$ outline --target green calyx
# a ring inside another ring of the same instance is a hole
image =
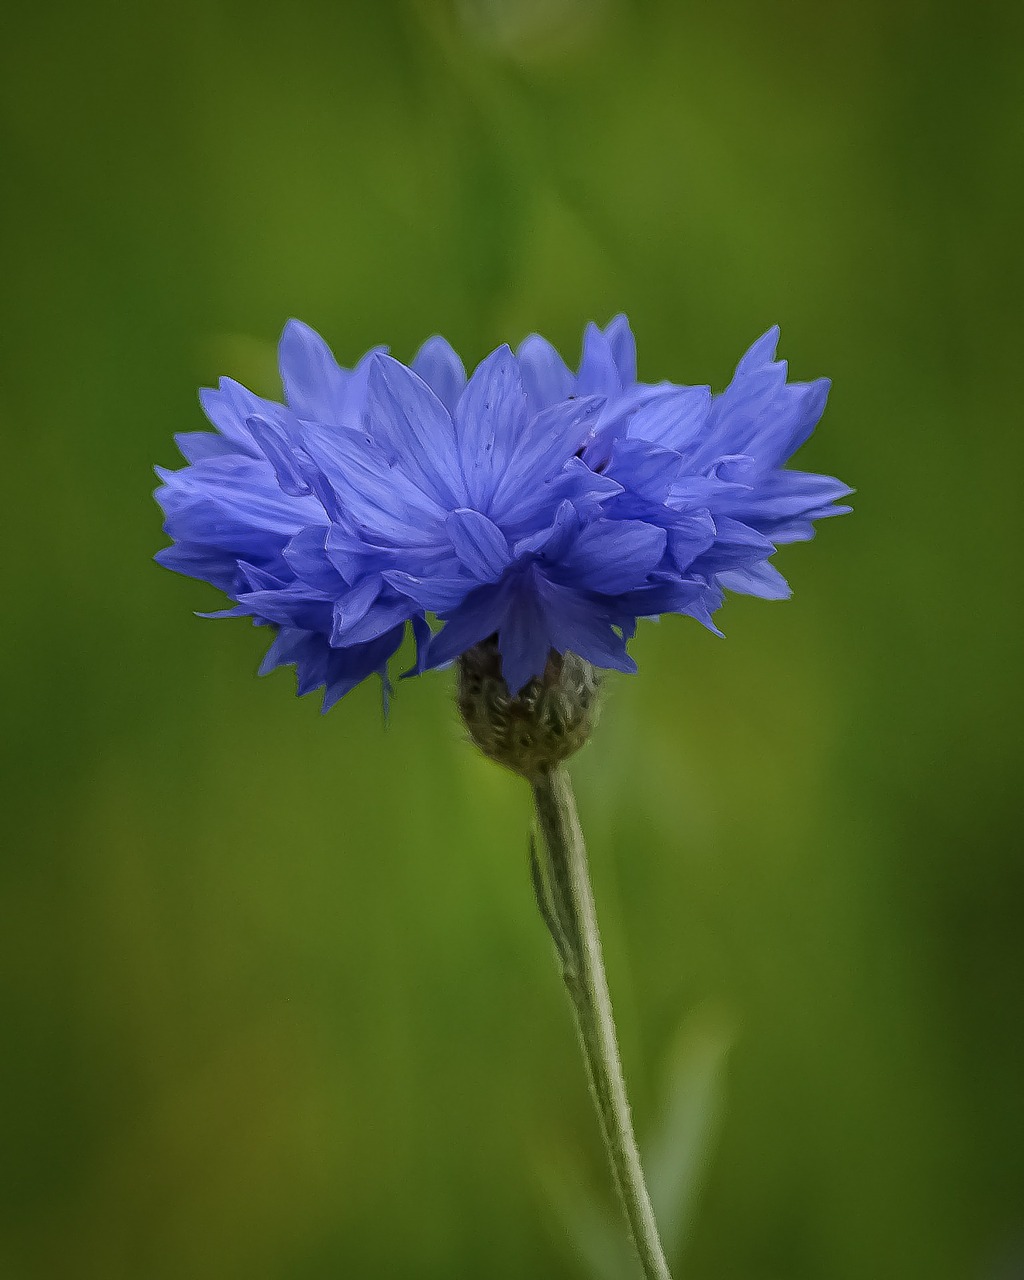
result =
[[[512,696],[501,674],[501,661],[495,637],[471,648],[459,659],[457,699],[461,716],[475,744],[490,758],[530,780],[571,756],[585,744],[597,719],[599,676],[592,666],[571,652],[560,654],[551,650],[543,676],[532,679],[516,696]]]

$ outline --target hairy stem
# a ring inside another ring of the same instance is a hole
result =
[[[633,1130],[604,965],[586,852],[570,779],[563,765],[542,771],[531,779],[539,827],[542,832],[546,855],[543,866],[535,866],[534,883],[541,909],[560,953],[566,986],[572,1001],[590,1085],[612,1172],[645,1280],[671,1280],[657,1228]]]

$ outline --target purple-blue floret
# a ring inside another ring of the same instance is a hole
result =
[[[388,689],[388,665],[411,625],[417,648],[416,673],[446,665],[480,642],[497,635],[504,679],[513,694],[544,670],[550,651],[571,651],[598,667],[635,671],[627,646],[639,618],[681,612],[717,632],[713,619],[726,590],[773,599],[790,594],[771,558],[780,544],[812,537],[814,520],[850,510],[839,502],[852,491],[834,478],[787,469],[787,460],[810,436],[824,409],[829,382],[789,383],[786,364],[775,359],[778,329],[769,330],[743,357],[727,390],[714,397],[708,387],[637,382],[635,340],[623,315],[602,328],[587,326],[579,370],[573,373],[550,343],[532,334],[514,352],[502,345],[468,376],[457,353],[440,336],[427,341],[408,367],[376,348],[351,369],[341,368],[321,337],[298,320],[287,324],[278,350],[284,403],[260,398],[228,378],[199,397],[215,432],[189,432],[175,437],[188,466],[158,473],[163,483],[156,494],[172,544],[155,557],[166,567],[216,585],[233,603],[213,616],[247,616],[276,632],[260,672],[294,664],[300,694],[323,687],[325,710],[369,675],[379,674]]]

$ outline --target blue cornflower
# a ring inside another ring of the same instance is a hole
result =
[[[668,612],[688,613],[710,627],[724,587],[770,597],[788,592],[769,559],[778,543],[811,536],[813,519],[844,510],[831,504],[850,491],[835,480],[782,469],[782,464],[814,428],[823,407],[828,383],[787,384],[785,364],[774,362],[775,330],[750,349],[728,390],[714,398],[708,388],[638,383],[634,340],[624,316],[602,329],[588,326],[580,368],[573,374],[552,346],[533,334],[515,352],[500,346],[468,378],[460,358],[442,338],[430,339],[407,368],[378,348],[351,370],[340,368],[320,336],[295,320],[286,327],[279,352],[285,403],[265,400],[228,379],[200,398],[215,431],[179,435],[176,441],[190,465],[175,473],[157,469],[164,483],[157,493],[173,545],[156,556],[168,568],[212,582],[235,602],[218,616],[249,616],[277,631],[261,670],[294,663],[301,693],[323,686],[325,709],[370,673],[383,676],[410,623],[417,641],[417,671],[447,664],[481,641],[496,635],[505,682],[514,694],[543,671],[551,650],[574,653],[597,667],[636,670],[625,646],[639,617]],[[432,633],[428,613],[444,624]]]

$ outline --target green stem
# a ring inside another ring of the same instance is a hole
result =
[[[570,779],[564,767],[558,765],[532,778],[536,811],[547,855],[543,871],[535,866],[535,883],[543,912],[559,950],[566,984],[572,1001],[590,1084],[612,1172],[645,1280],[671,1280],[643,1174],[626,1093],[602,952],[585,846]]]

